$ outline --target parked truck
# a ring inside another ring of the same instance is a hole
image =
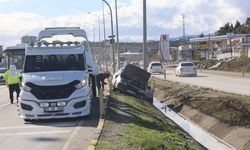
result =
[[[71,28],[61,27],[59,28],[47,28],[39,33],[38,39],[37,43],[29,43],[25,50],[25,56],[24,67],[22,77],[22,86],[19,101],[19,111],[20,117],[27,121],[38,119],[67,118],[90,115],[91,101],[95,88],[95,78],[99,71],[99,66],[94,61],[90,50],[86,33],[84,30],[77,27]]]

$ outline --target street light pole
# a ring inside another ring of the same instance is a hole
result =
[[[85,24],[91,25],[94,26],[94,30],[93,28],[94,32],[94,36],[93,38],[94,46],[92,47],[96,47],[95,44],[95,24],[85,22]]]
[[[98,17],[98,21],[99,35],[99,50],[100,48],[100,42],[101,44],[100,35],[100,16],[96,14],[94,14],[90,12],[87,13],[90,14],[91,14],[97,17]]]
[[[105,29],[106,31],[105,26],[105,20],[104,7],[103,3],[102,2],[103,15],[103,25],[104,35],[103,33],[104,38],[104,42],[106,42],[106,33]]]
[[[143,56],[143,67],[145,71],[148,65],[147,59],[148,55],[147,44],[147,19],[146,15],[147,17],[146,12],[146,0],[143,0],[143,53],[144,51]]]
[[[111,17],[111,38],[112,42],[111,40],[112,48],[112,55],[113,59],[112,57],[113,64],[112,66],[113,68],[113,73],[115,73],[115,58],[114,45],[114,41],[113,26],[113,21],[112,10],[110,6],[106,0],[101,0],[106,3],[109,8]]]
[[[120,57],[119,42],[119,36],[118,21],[118,13],[117,4],[117,0],[115,0],[115,4],[116,16],[116,37],[117,41],[116,42],[117,56],[118,58],[117,59],[118,65],[118,69],[120,69]]]

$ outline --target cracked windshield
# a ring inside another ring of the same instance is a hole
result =
[[[246,0],[239,1],[235,0],[73,0],[0,0],[0,150],[154,150],[250,150],[250,2]]]

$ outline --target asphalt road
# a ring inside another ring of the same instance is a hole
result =
[[[246,95],[250,95],[250,78],[242,77],[240,76],[220,74],[216,73],[217,74],[211,73],[213,72],[209,73],[198,72],[198,76],[196,77],[176,77],[174,71],[175,70],[171,70],[167,69],[166,72],[167,73],[166,78],[167,80],[185,83],[202,87],[206,87],[221,91],[223,91],[231,93],[241,94]],[[154,76],[158,77],[159,78],[164,78],[164,75],[159,75],[155,74]]]
[[[10,104],[8,96],[8,89],[4,86],[0,86],[0,149],[3,150],[60,150],[76,150],[80,149],[82,150],[87,149],[90,142],[95,136],[95,131],[98,124],[99,116],[99,107],[98,100],[93,100],[93,108],[89,117],[76,118],[72,119],[49,120],[45,121],[37,121],[30,123],[26,123],[18,116],[17,105],[16,103]]]

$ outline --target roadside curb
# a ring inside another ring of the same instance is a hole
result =
[[[95,138],[91,140],[91,141],[88,147],[88,150],[94,150],[98,142],[98,138],[99,139],[104,125],[104,121],[106,120],[103,119],[99,119],[99,122],[94,134],[95,134]]]
[[[97,126],[94,132],[95,136],[94,134],[94,137],[91,141],[87,149],[88,150],[95,150],[95,148],[97,144],[99,139],[104,126],[105,119],[102,119],[100,118]],[[105,100],[104,111],[104,115],[105,117],[105,113],[107,102],[109,98],[109,94],[104,98]]]

